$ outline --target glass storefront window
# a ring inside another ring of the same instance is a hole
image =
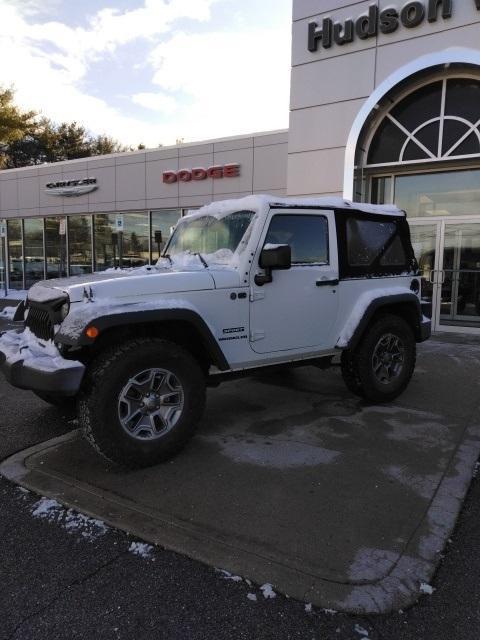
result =
[[[408,217],[432,216],[480,215],[480,169],[455,171],[395,176],[395,192],[394,201],[396,205],[407,212]]]
[[[44,227],[42,218],[24,219],[24,249],[25,257],[24,261],[25,267],[25,285],[27,289],[40,280],[44,279],[44,249],[43,240]]]
[[[113,243],[112,238],[115,222],[115,216],[111,214],[96,214],[94,217],[94,233],[95,255],[95,271],[101,271],[118,265],[118,242]]]
[[[123,221],[124,229],[123,234],[115,231],[116,214],[95,214],[94,219],[95,249],[95,270],[100,271],[114,267],[136,267],[149,263],[149,217],[147,212],[140,213],[129,213],[123,214]]]
[[[66,277],[67,273],[66,268],[66,244],[65,223],[65,218],[52,217],[50,218],[45,218],[45,238],[46,260],[46,279]]]
[[[171,230],[176,224],[180,216],[180,211],[176,209],[172,210],[154,211],[151,214],[151,218],[152,240],[151,238],[152,256],[151,261],[155,262],[159,257],[169,239],[171,234]],[[162,241],[159,242],[158,232],[160,231],[162,235]]]
[[[6,238],[0,236],[0,294],[6,290],[6,245]],[[0,220],[0,225],[6,225],[5,220]]]
[[[121,247],[122,251],[122,267],[135,267],[142,266],[149,263],[149,218],[148,213],[144,212],[132,213],[124,214],[123,219],[124,229]]]
[[[69,258],[69,272],[71,276],[81,275],[92,272],[92,220],[90,215],[79,215],[77,216],[72,216],[68,218],[68,236]]]
[[[7,223],[8,251],[9,265],[9,288],[19,290],[23,289],[23,263],[22,228],[22,223],[20,219],[9,219]]]
[[[392,176],[384,176],[382,177],[376,177],[372,179],[371,188],[371,193],[370,202],[373,204],[385,204],[391,202],[391,196]]]

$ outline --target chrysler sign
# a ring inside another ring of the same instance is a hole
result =
[[[81,180],[73,180],[54,182],[46,184],[45,193],[50,195],[67,197],[80,196],[93,191],[98,188],[97,182],[97,178],[88,178]]]
[[[390,34],[396,31],[401,25],[408,29],[416,27],[427,21],[434,24],[439,18],[448,19],[452,17],[453,11],[453,0],[430,0],[423,2],[417,0],[408,2],[401,8],[390,7],[380,10],[377,4],[371,4],[367,13],[361,15],[355,19],[348,19],[342,22],[335,21],[329,17],[324,18],[321,24],[311,21],[308,26],[308,51],[316,52],[320,44],[325,49],[329,49],[333,44],[340,45],[353,42],[357,38],[363,40],[382,34]],[[461,2],[471,2],[480,11],[480,0],[461,0]]]
[[[208,179],[213,179],[232,178],[240,176],[240,165],[236,163],[231,164],[210,166],[209,168],[203,168],[199,167],[191,169],[184,169],[177,171],[165,171],[163,174],[163,182],[166,184],[173,184],[179,182],[202,181]]]

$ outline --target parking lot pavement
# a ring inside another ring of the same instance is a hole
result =
[[[152,469],[126,473],[103,462],[75,433],[16,456],[3,464],[1,472],[29,487],[148,540],[261,584],[272,583],[274,589],[324,608],[371,613],[398,609],[415,600],[422,589],[426,591],[461,506],[480,447],[478,422],[480,345],[433,340],[421,346],[417,370],[409,389],[394,405],[365,406],[345,390],[337,371],[321,371],[310,368],[229,383],[209,393],[207,412],[196,439],[174,461]]]

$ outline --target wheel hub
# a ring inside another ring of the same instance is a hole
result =
[[[394,334],[389,333],[383,335],[378,341],[373,352],[372,359],[372,365],[374,374],[377,380],[383,384],[388,384],[395,380],[401,373],[403,369],[405,356],[405,347],[403,342],[399,336]]]
[[[161,402],[161,398],[159,394],[153,394],[147,393],[143,398],[141,403],[144,408],[145,412],[151,413],[160,408]]]
[[[119,394],[118,405],[118,418],[123,429],[132,437],[143,441],[156,439],[162,437],[173,428],[182,415],[184,404],[184,393],[182,385],[174,373],[166,369],[152,368],[140,372],[129,379]]]

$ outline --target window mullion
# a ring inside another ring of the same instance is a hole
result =
[[[476,124],[471,125],[469,130],[445,153],[444,157],[448,157],[473,133],[475,133],[480,143],[480,137],[478,132],[478,128],[480,125],[480,120],[475,123]]]
[[[390,114],[387,114],[387,117],[407,135],[407,139],[406,144],[411,141],[412,141],[424,151],[430,158],[435,159],[436,157],[432,152],[415,137],[413,133],[409,132],[407,129]],[[399,162],[403,162],[403,156],[402,158],[403,153],[402,152],[399,158]],[[406,145],[403,147],[406,148]],[[404,151],[404,149],[401,150]]]
[[[445,117],[446,97],[447,83],[447,79],[444,79],[442,89],[441,108],[439,128],[439,136],[438,147],[437,158],[441,158],[442,156],[443,143],[444,127]]]

